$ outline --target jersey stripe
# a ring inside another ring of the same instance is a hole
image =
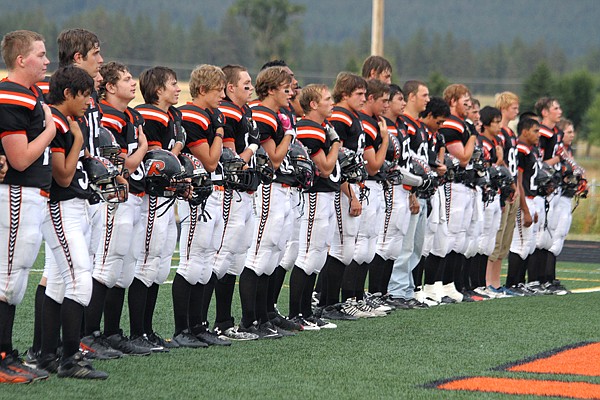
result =
[[[264,123],[270,125],[274,131],[277,131],[277,126],[278,124],[275,118],[270,114],[266,112],[263,112],[259,110],[253,110],[252,113],[252,117],[255,121]]]
[[[69,131],[69,129],[68,125],[66,125],[64,121],[57,116],[53,115],[53,119],[57,128],[61,128],[60,129],[63,134]]]
[[[167,114],[161,113],[155,110],[142,108],[137,109],[144,118],[145,119],[152,120],[160,122],[165,126],[168,126],[169,120],[169,118]]]
[[[326,139],[325,133],[322,131],[309,126],[302,126],[297,128],[297,138],[299,139],[306,138],[310,138],[318,140],[324,143]]]
[[[517,147],[518,151],[526,155],[530,154],[531,150],[530,148],[523,144],[518,144]]]
[[[376,139],[377,135],[377,130],[370,122],[363,120],[362,122],[364,131],[374,140]]]
[[[219,110],[228,118],[232,118],[236,121],[239,122],[242,118],[243,115],[240,111],[228,106],[221,105],[220,107],[219,105]]]
[[[31,110],[35,108],[37,101],[35,97],[24,94],[8,91],[0,91],[0,104],[9,104],[23,106]]]
[[[550,130],[545,127],[541,126],[539,130],[539,134],[547,138],[551,138],[554,136],[554,132]]]
[[[341,122],[347,125],[347,126],[351,126],[352,124],[352,120],[349,116],[342,112],[338,112],[334,111],[331,117],[327,120],[332,121],[336,121]]]
[[[125,123],[126,122],[121,119],[113,116],[109,117],[108,114],[104,114],[101,121],[103,126],[106,126],[110,128],[114,129],[118,132],[121,133]]]
[[[461,133],[464,132],[464,126],[460,123],[456,121],[448,119],[443,123],[443,124],[441,128],[447,128],[455,130]]]
[[[200,126],[205,130],[207,130],[210,124],[209,119],[204,115],[198,112],[193,111],[189,110],[182,110],[182,120],[189,122],[194,123]]]

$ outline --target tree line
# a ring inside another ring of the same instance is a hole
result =
[[[288,0],[238,0],[231,6],[218,27],[209,29],[200,13],[188,26],[182,26],[167,13],[152,17],[143,12],[128,15],[102,8],[75,14],[58,25],[41,11],[3,13],[0,19],[0,34],[17,29],[30,29],[42,33],[47,39],[46,45],[52,61],[56,62],[56,37],[61,30],[68,27],[84,27],[97,33],[102,41],[102,52],[106,60],[119,60],[127,64],[135,76],[149,66],[164,64],[174,68],[184,80],[196,64],[205,63],[220,65],[235,63],[247,66],[251,73],[256,73],[262,64],[269,59],[283,58],[292,66],[301,83],[320,82],[332,85],[338,71],[346,70],[359,72],[363,60],[370,54],[370,32],[366,29],[357,37],[338,43],[305,42],[303,28],[304,6],[292,3]],[[522,96],[522,110],[529,109],[540,95],[551,95],[559,98],[567,116],[574,121],[581,134],[595,144],[600,144],[600,99],[599,93],[600,49],[575,60],[569,59],[561,49],[545,45],[543,39],[532,44],[518,38],[509,43],[499,43],[492,47],[477,49],[468,40],[458,39],[450,32],[429,34],[424,28],[416,31],[408,41],[386,37],[385,54],[394,67],[394,81],[401,82],[410,79],[426,80],[433,95],[439,95],[449,81],[466,83],[475,93],[492,94],[509,89]]]

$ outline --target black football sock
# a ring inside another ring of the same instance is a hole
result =
[[[545,281],[550,283],[556,280],[556,255],[550,251],[548,251],[548,258],[546,266],[545,277]]]
[[[546,276],[549,269],[549,251],[544,249],[540,249],[538,257],[537,272],[538,281],[542,284],[548,282]]]
[[[363,263],[359,265],[357,270],[356,279],[354,285],[354,296],[358,300],[363,300],[366,282],[367,275],[369,271],[370,263]]]
[[[383,269],[382,280],[380,286],[380,293],[383,295],[387,294],[387,288],[393,272],[394,260],[385,260],[384,263]]]
[[[370,293],[382,292],[381,284],[383,279],[384,269],[385,260],[378,254],[376,254],[373,260],[369,265],[368,275],[369,281],[368,289]]]
[[[357,263],[353,259],[350,264],[345,267],[343,276],[341,289],[342,297],[342,303],[348,299],[355,297],[355,282],[359,267]]]
[[[327,262],[328,266],[327,273],[327,277],[323,280],[327,282],[327,286],[324,295],[322,291],[322,295],[320,301],[320,305],[324,305],[327,306],[336,304],[340,302],[340,291],[346,267],[343,262],[334,257],[327,255]]]
[[[268,299],[267,308],[268,306],[268,312],[275,312],[275,305],[277,304],[285,279],[286,274],[287,272],[282,266],[278,266],[269,278]]]
[[[80,341],[80,329],[82,322],[84,310],[84,306],[69,298],[65,298],[61,307],[61,316],[63,353],[62,360],[69,358],[79,351]]]
[[[479,254],[475,257],[478,257],[478,262],[479,278],[478,282],[477,287],[486,287],[486,273],[488,260],[488,256],[487,256],[483,254]]]
[[[199,283],[191,286],[191,292],[189,300],[189,312],[188,316],[189,320],[189,326],[194,334],[202,333],[205,329],[205,324],[206,320],[203,314],[204,305],[203,304],[205,297],[205,292],[207,289],[207,285]]]
[[[443,275],[442,280],[443,284],[445,285],[454,281],[454,273],[455,265],[450,254],[448,254],[444,259],[443,264],[444,262],[444,266],[442,270]]]
[[[153,283],[148,289],[148,293],[146,301],[146,308],[144,314],[144,333],[150,334],[154,332],[153,327],[153,318],[157,300],[158,298],[159,284]]]
[[[255,311],[257,286],[258,282],[258,277],[252,269],[244,268],[240,276],[239,286],[239,290],[242,312],[241,325],[244,327],[250,327],[256,319],[256,309]]]
[[[176,273],[172,285],[172,296],[174,316],[175,330],[173,336],[176,336],[184,330],[189,328],[189,323],[188,319],[190,303],[190,298],[192,290],[192,285],[179,274]]]
[[[544,266],[541,266],[542,250],[536,248],[532,254],[528,256],[527,271],[528,282],[539,281],[540,277],[539,275],[540,271],[543,271]]]
[[[297,316],[302,313],[301,304],[302,306],[302,296],[308,277],[304,270],[296,266],[294,266],[291,273],[289,282],[290,286],[289,309],[289,317],[293,318]]]
[[[426,258],[424,264],[424,284],[429,285],[433,285],[437,281],[442,279],[443,275],[443,271],[440,271],[441,266],[442,258],[434,255],[430,253]]]
[[[321,270],[318,274],[315,286],[315,291],[319,300],[318,303],[318,307],[324,307],[326,304],[326,300],[328,296],[328,290],[329,270],[331,262],[330,263],[329,256],[326,260],[325,264]]]
[[[106,336],[109,336],[120,333],[120,324],[125,298],[125,289],[115,286],[108,290],[105,301],[104,318],[104,332]]]
[[[414,284],[415,288],[421,287],[423,283],[424,263],[425,257],[422,256],[419,261],[418,263],[412,271],[413,279]]]
[[[13,350],[12,337],[12,331],[14,322],[14,318],[16,310],[16,306],[0,301],[0,352],[10,352]]]
[[[232,308],[233,296],[235,288],[236,276],[231,274],[226,274],[220,279],[216,280],[215,287],[216,309],[215,326],[219,323],[231,321],[232,319]]]
[[[41,349],[42,323],[42,312],[45,295],[45,286],[38,285],[36,289],[35,295],[34,310],[34,334],[32,348],[33,352],[37,352]]]
[[[468,281],[468,274],[465,280],[465,275],[467,270],[466,263],[466,257],[462,254],[457,253],[456,257],[457,263],[454,276],[455,281],[454,281],[456,289],[461,293],[465,288],[465,286]]]
[[[261,274],[263,275],[258,276],[257,283],[257,287],[255,309],[257,319],[260,323],[264,323],[269,321],[267,308],[268,294],[268,288],[270,276],[266,274]]]
[[[215,274],[213,273],[211,277],[205,286],[202,301],[202,309],[201,307],[202,315],[201,313],[202,319],[202,323],[208,326],[208,317],[209,309],[215,288],[216,283],[217,279]]]
[[[327,262],[326,262],[320,272],[318,273],[317,278],[314,289],[314,293],[315,292],[319,294],[324,290],[323,287],[323,280],[325,276],[325,271],[328,266]]]
[[[308,275],[302,295],[301,306],[301,310],[302,314],[305,318],[309,317],[313,314],[312,311],[312,295],[316,280],[317,280],[317,273],[312,273],[314,274]]]
[[[41,319],[42,329],[42,335],[40,345],[42,354],[56,354],[60,339],[61,317],[61,304],[60,304],[44,294]]]
[[[466,270],[465,278],[469,277],[465,282],[465,289],[469,290],[473,290],[474,288],[478,287],[479,277],[479,268],[477,254],[475,256],[468,258],[465,263],[467,272]]]
[[[508,267],[506,281],[506,287],[511,288],[509,287],[515,286],[519,283],[521,283],[520,278],[521,274],[521,270],[524,266],[524,262],[518,254],[509,251],[508,260]]]
[[[446,284],[452,282],[456,284],[456,280],[462,272],[460,255],[452,250],[446,257],[446,270],[445,268],[443,283]]]
[[[130,326],[130,335],[135,338],[144,334],[144,315],[146,308],[146,303],[148,295],[148,287],[140,280],[135,277],[128,291],[128,303]]]
[[[92,279],[93,284],[92,289],[92,294],[89,305],[85,309],[85,329],[84,336],[90,335],[96,331],[100,331],[100,326],[105,303],[106,296],[108,289],[106,286],[95,279]]]

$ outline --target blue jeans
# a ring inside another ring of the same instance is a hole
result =
[[[414,292],[415,286],[412,271],[417,265],[420,260],[422,254],[427,218],[427,203],[425,199],[419,199],[420,210],[418,214],[411,214],[410,221],[407,233],[404,238],[400,256],[395,260],[391,277],[388,286],[388,293],[395,298],[402,298],[408,300],[414,298]]]

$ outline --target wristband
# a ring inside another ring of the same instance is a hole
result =
[[[249,149],[251,150],[253,154],[255,154],[259,147],[257,144],[253,143],[249,145],[248,148]]]

